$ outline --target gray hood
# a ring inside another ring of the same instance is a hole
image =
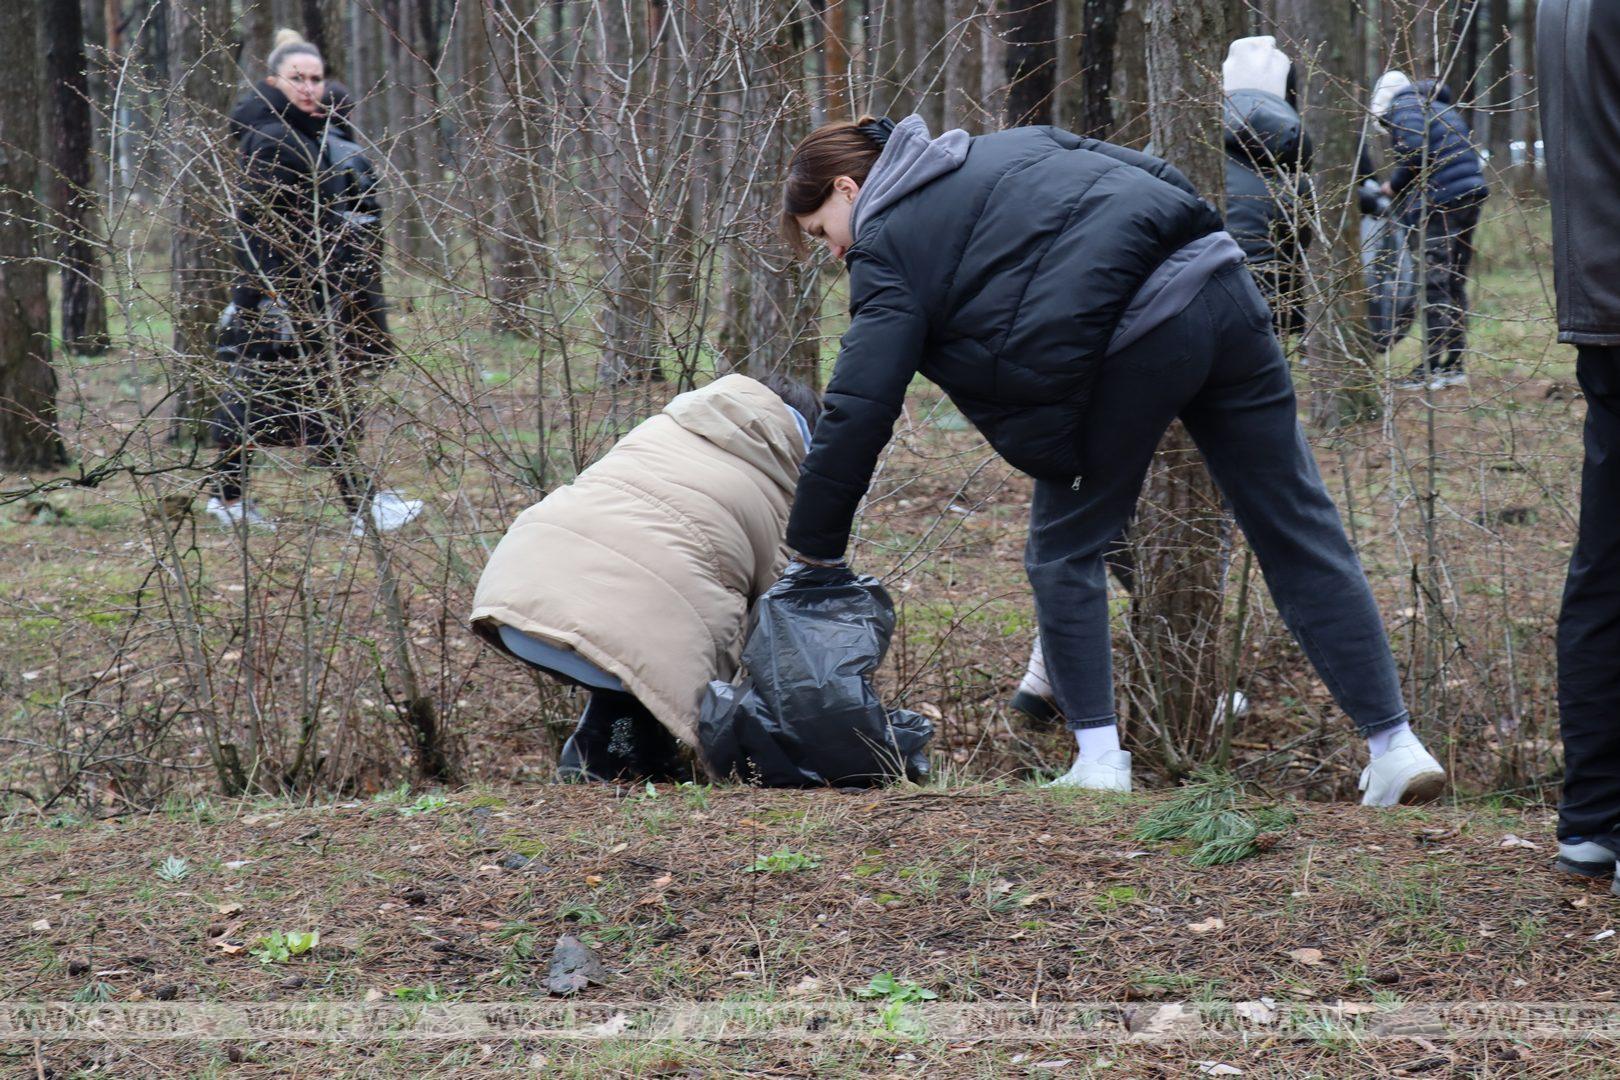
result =
[[[864,184],[853,208],[851,234],[858,240],[863,225],[876,214],[935,179],[957,169],[966,159],[970,138],[963,129],[954,129],[932,139],[921,115],[913,114],[896,124]]]

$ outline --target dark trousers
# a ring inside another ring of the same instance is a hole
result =
[[[1565,774],[1558,831],[1559,838],[1582,837],[1600,842],[1620,853],[1620,347],[1580,347],[1576,371],[1587,402],[1578,537],[1569,567],[1557,635],[1560,723],[1565,755]]]
[[[334,437],[327,441],[313,445],[312,458],[317,465],[331,470],[343,504],[352,513],[359,513],[370,498],[370,484],[343,458],[344,444],[340,438]],[[222,501],[235,502],[241,498],[246,484],[253,451],[251,447],[237,443],[220,445],[221,456],[214,465],[211,477],[211,488]]]
[[[1467,279],[1474,252],[1473,237],[1481,216],[1481,202],[1473,201],[1464,204],[1437,207],[1430,210],[1423,227],[1425,308],[1427,335],[1425,354],[1429,370],[1460,368],[1466,343],[1466,323],[1468,314]]]
[[[1408,720],[1390,647],[1373,596],[1300,429],[1289,367],[1271,326],[1271,315],[1247,269],[1238,267],[1215,276],[1183,312],[1103,363],[1085,425],[1084,457],[1091,471],[1077,483],[1037,482],[1026,558],[1049,680],[1071,729],[1115,723],[1104,559],[1130,518],[1155,450],[1170,423],[1179,416],[1198,446],[1254,550],[1279,611],[1339,704],[1364,734],[1394,726]]]

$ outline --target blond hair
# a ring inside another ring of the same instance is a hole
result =
[[[284,27],[277,30],[273,38],[271,51],[266,60],[266,66],[269,74],[277,75],[282,64],[289,58],[296,55],[309,55],[325,64],[320,51],[295,30]]]

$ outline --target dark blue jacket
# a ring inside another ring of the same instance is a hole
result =
[[[1474,146],[1469,127],[1453,104],[1449,89],[1433,80],[1424,80],[1396,94],[1383,121],[1390,138],[1393,165],[1389,181],[1399,203],[1399,212],[1407,216],[1418,212],[1420,197],[1431,207],[1443,207],[1486,197],[1488,190],[1480,157]]]
[[[1173,253],[1222,229],[1221,219],[1177,170],[1157,158],[1048,127],[1030,127],[973,137],[962,164],[865,219],[847,256],[852,317],[801,476],[787,532],[788,546],[812,557],[842,556],[850,524],[917,372],[935,382],[1010,464],[1038,478],[1068,481],[1080,468],[1082,427],[1093,380],[1123,314],[1145,280]]]

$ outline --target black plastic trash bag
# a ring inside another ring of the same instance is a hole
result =
[[[742,676],[737,683],[712,682],[702,706],[699,733],[703,753],[714,774],[766,786],[868,786],[904,777],[919,780],[929,773],[925,747],[934,733],[930,722],[908,710],[886,710],[869,680],[884,658],[895,624],[894,606],[878,580],[846,570],[795,563],[756,603],[751,629],[742,654]]]
[[[1361,221],[1361,258],[1367,297],[1368,324],[1375,348],[1381,351],[1391,349],[1403,339],[1414,322],[1420,282],[1413,237],[1414,227],[1388,215],[1386,198],[1380,197],[1384,209],[1379,216],[1363,215]]]

